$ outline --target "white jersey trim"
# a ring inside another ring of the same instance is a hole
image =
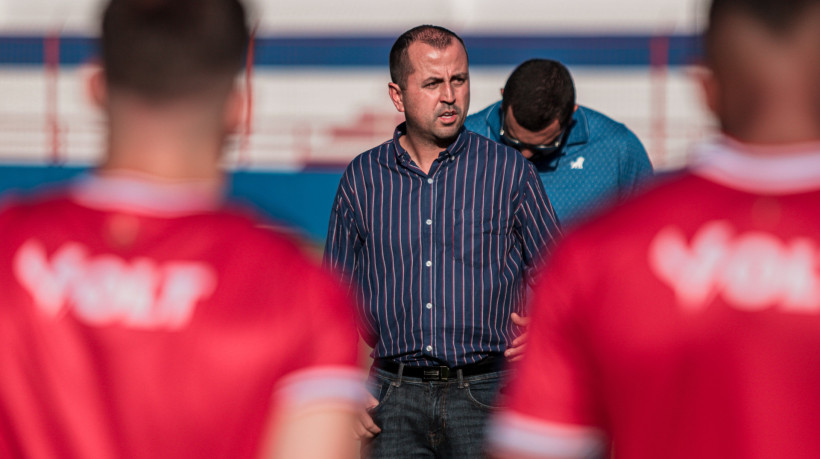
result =
[[[74,182],[71,187],[70,194],[75,201],[84,206],[105,211],[124,211],[144,215],[163,217],[174,217],[216,210],[223,203],[224,189],[222,185],[214,181],[165,182],[143,175],[119,172],[115,173],[108,172],[104,175],[96,173],[88,175]]]
[[[512,457],[519,455],[526,455],[530,457],[559,458],[602,458],[607,449],[606,437],[601,430],[590,427],[556,423],[546,421],[511,411],[504,411],[492,419],[488,434],[491,449],[495,452]]]
[[[694,174],[723,185],[736,189],[753,193],[788,194],[812,191],[820,189],[820,142],[770,146],[744,144],[727,137],[720,137],[715,141],[703,144],[695,149],[691,169]]]
[[[274,397],[291,408],[301,409],[311,405],[332,402],[346,405],[357,406],[363,403],[366,391],[362,371],[358,367],[338,366],[323,366],[321,367],[312,367],[294,372],[282,379],[274,390]]]

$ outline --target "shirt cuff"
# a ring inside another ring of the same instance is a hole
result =
[[[337,366],[322,366],[299,370],[290,374],[281,380],[274,390],[274,397],[282,404],[292,409],[301,409],[318,404],[335,404],[348,405],[352,408],[363,403],[365,391],[362,372],[359,367]]]
[[[504,411],[492,419],[489,431],[489,440],[492,451],[504,457],[516,457],[520,455],[536,458],[602,458],[607,449],[606,437],[601,430],[590,427],[550,422],[510,411]]]

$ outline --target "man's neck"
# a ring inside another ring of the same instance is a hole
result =
[[[455,141],[454,139],[446,146],[441,146],[421,136],[413,135],[412,131],[408,128],[406,134],[399,137],[399,141],[401,145],[408,153],[413,161],[425,174],[428,174],[434,161],[439,157],[440,153]]]

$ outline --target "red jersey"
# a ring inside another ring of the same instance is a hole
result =
[[[529,345],[510,388],[509,408],[495,419],[491,436],[496,449],[515,455],[574,457],[602,452],[610,441],[616,458],[820,458],[817,414],[820,410],[820,177],[820,146],[812,144],[779,154],[725,140],[704,148],[704,159],[692,169],[570,234],[555,252],[536,292]]]
[[[150,458],[255,457],[269,413],[284,403],[300,404],[352,402],[359,398],[361,375],[357,367],[357,337],[351,310],[335,282],[301,254],[295,244],[260,226],[252,217],[220,206],[214,192],[146,183],[138,179],[90,177],[73,185],[68,191],[3,206],[0,217],[0,457],[58,458]]]

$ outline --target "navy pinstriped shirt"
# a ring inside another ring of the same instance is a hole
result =
[[[517,333],[509,315],[523,310],[526,280],[560,233],[555,215],[533,165],[516,151],[462,128],[455,142],[439,155],[426,175],[398,143],[405,127],[404,123],[396,129],[393,139],[354,158],[342,176],[331,215],[325,251],[325,264],[348,275],[359,302],[360,328],[365,341],[374,348],[374,358],[389,358],[412,365],[441,365],[458,366],[479,361],[491,353],[503,352]]]

